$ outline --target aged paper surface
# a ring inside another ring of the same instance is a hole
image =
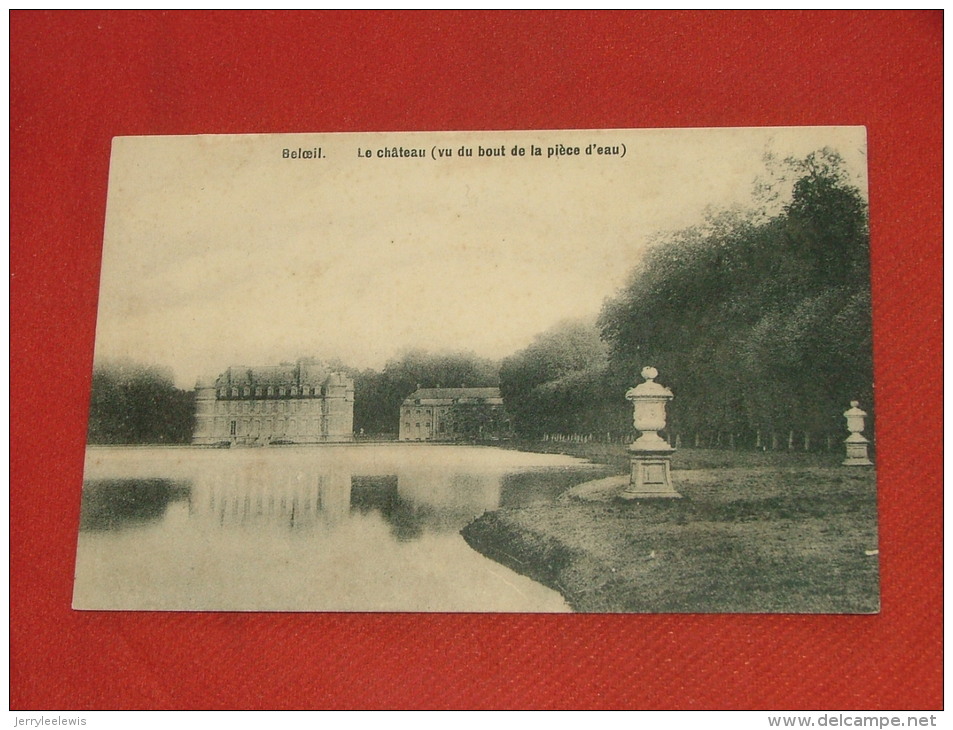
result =
[[[858,451],[856,467],[842,466],[849,398],[872,413],[866,259],[866,139],[862,127],[148,137],[116,138],[111,159],[91,413],[74,600],[79,609],[371,611],[748,611],[869,612],[878,608],[874,469]],[[679,500],[622,499],[630,480],[628,444],[636,437],[625,389],[642,382],[641,367],[658,366],[658,381],[675,392],[661,431]],[[855,432],[868,446],[869,420]]]

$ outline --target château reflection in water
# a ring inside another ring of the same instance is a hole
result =
[[[458,535],[461,528],[485,511],[549,500],[571,486],[604,475],[605,469],[565,457],[469,447],[395,444],[389,445],[227,450],[193,449],[89,449],[83,493],[74,605],[79,608],[130,608],[270,610],[565,610],[559,598],[526,599],[543,586],[512,588],[527,580],[473,552]],[[499,590],[512,591],[510,598],[491,595],[478,582],[489,580]]]
[[[261,469],[224,463],[210,473],[195,472],[191,479],[95,479],[84,482],[80,528],[84,530],[114,530],[137,527],[165,519],[178,507],[187,506],[187,518],[220,527],[248,527],[269,525],[298,530],[318,525],[328,526],[344,521],[352,510],[365,514],[376,511],[387,520],[399,540],[415,539],[426,531],[456,531],[471,518],[500,507],[519,507],[537,501],[546,501],[575,483],[601,475],[597,467],[540,467],[515,473],[457,471],[442,464],[410,466],[398,473],[375,475],[353,474],[341,465],[289,463],[272,463],[265,474]]]
[[[190,517],[224,527],[234,526],[251,527],[268,525],[295,530],[307,529],[319,524],[330,525],[345,519],[350,507],[350,475],[342,471],[304,471],[293,469],[278,469],[266,479],[250,471],[228,471],[203,476],[193,482],[189,510]]]

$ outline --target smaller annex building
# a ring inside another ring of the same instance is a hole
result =
[[[496,439],[506,437],[511,430],[500,389],[496,387],[466,388],[418,388],[403,401],[400,414],[399,441],[451,441],[461,439]]]

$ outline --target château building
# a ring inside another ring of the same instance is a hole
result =
[[[404,400],[401,407],[399,430],[399,441],[450,441],[463,438],[470,439],[481,439],[500,438],[509,434],[509,422],[506,416],[500,389],[495,387],[471,388],[419,388]]]
[[[354,386],[351,379],[312,359],[300,359],[295,364],[285,363],[275,366],[254,367],[236,366],[228,368],[213,381],[199,381],[196,386],[196,422],[192,443],[198,445],[216,445],[226,443],[237,445],[300,444],[353,440],[353,424]]]

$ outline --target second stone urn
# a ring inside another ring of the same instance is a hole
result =
[[[666,498],[681,498],[672,485],[670,464],[671,454],[676,450],[658,434],[666,427],[666,403],[674,397],[672,391],[657,382],[658,372],[654,367],[644,367],[641,372],[644,382],[626,392],[626,398],[633,403],[633,423],[640,436],[628,447],[631,465],[630,483],[621,496],[627,499]]]
[[[847,429],[850,435],[845,441],[846,449],[846,458],[842,463],[846,466],[869,466],[873,465],[868,456],[868,447],[869,441],[863,434],[867,413],[859,408],[859,402],[855,400],[850,402],[851,408],[843,413],[847,423]]]

